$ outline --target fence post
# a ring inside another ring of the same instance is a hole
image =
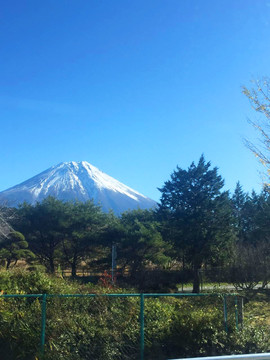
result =
[[[45,339],[46,321],[46,299],[47,295],[45,294],[43,294],[42,297],[42,305],[41,312],[42,310],[41,317],[41,331],[40,344],[40,348],[41,358],[45,357],[44,356]]]
[[[226,295],[223,296],[223,300],[224,316],[224,322],[225,330],[228,334],[228,327],[227,320],[228,316],[227,311],[227,302]]]
[[[235,319],[236,329],[238,332],[238,300],[236,295],[235,297]]]
[[[244,299],[242,296],[241,303],[241,325],[243,329],[244,326]]]
[[[142,292],[140,295],[140,359],[143,360],[144,360],[144,295]]]

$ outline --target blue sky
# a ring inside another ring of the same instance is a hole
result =
[[[247,122],[247,118],[256,118],[249,103],[241,92],[241,85],[252,86],[250,80],[269,75],[270,45],[270,1],[258,0],[123,0],[29,1],[11,0],[2,3],[0,13],[0,72],[0,108],[1,130],[0,164],[1,168],[0,191],[17,184],[62,161],[87,161],[120,181],[155,200],[160,199],[157,187],[161,187],[176,167],[187,168],[193,160],[197,162],[202,153],[214,166],[218,166],[227,189],[234,189],[236,182],[240,181],[246,191],[261,190],[260,166],[243,144],[243,138],[256,139],[256,134]]]

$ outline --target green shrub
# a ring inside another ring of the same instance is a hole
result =
[[[145,297],[145,358],[148,360],[211,355],[222,355],[234,353],[247,353],[269,351],[269,326],[262,322],[257,326],[256,317],[263,312],[263,307],[257,307],[253,312],[255,317],[251,317],[252,306],[251,301],[247,309],[249,317],[242,331],[237,332],[235,328],[233,299],[228,300],[229,315],[228,324],[228,334],[224,331],[223,316],[223,303],[221,297],[181,298],[167,297],[151,298]],[[139,355],[140,343],[140,297],[116,297],[96,296],[89,298],[47,298],[47,310],[45,360],[82,360],[86,359],[127,360],[137,359]],[[5,299],[0,297],[0,352],[9,354],[10,359],[31,360],[40,359],[39,350],[41,323],[41,300],[30,298]],[[32,293],[46,294],[59,293],[91,293],[102,294],[111,292],[116,293],[124,293],[125,289],[110,289],[98,286],[86,285],[50,276],[42,272],[16,271],[0,271],[0,288],[6,293],[15,293],[19,294]]]
[[[18,269],[11,270],[7,271],[4,270],[0,271],[0,290],[7,294],[39,294],[48,293],[46,294],[55,293],[74,293],[79,290],[79,285],[74,282],[71,282],[45,273],[41,271],[30,271]]]

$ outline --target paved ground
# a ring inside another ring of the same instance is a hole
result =
[[[212,290],[216,289],[220,291],[223,289],[226,290],[237,290],[232,284],[222,285],[218,286],[217,284],[208,284],[203,286],[201,290],[205,291],[209,290],[213,291]],[[192,286],[185,286],[184,284],[183,291],[183,292],[187,293],[192,292]],[[182,292],[182,286],[178,287],[178,292]],[[259,284],[254,287],[257,288],[261,287],[261,284]],[[270,287],[266,286],[266,290],[267,289]]]

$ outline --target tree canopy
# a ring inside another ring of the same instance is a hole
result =
[[[31,252],[28,248],[28,243],[25,239],[24,235],[17,231],[13,231],[9,233],[9,235],[1,242],[0,247],[0,259],[4,261],[7,270],[9,268],[13,260],[15,265],[16,265],[17,261],[21,259],[26,260],[31,260],[35,258],[35,256],[32,251]]]
[[[216,167],[212,169],[210,162],[206,162],[202,154],[197,165],[193,161],[188,170],[184,170],[178,167],[172,174],[170,180],[166,181],[163,187],[159,189],[162,194],[158,212],[161,217],[167,224],[167,235],[172,238],[175,246],[180,250],[179,255],[184,256],[185,260],[191,264],[194,271],[193,292],[199,292],[199,271],[203,263],[207,262],[214,263],[228,250],[229,245],[233,238],[233,225],[232,212],[230,204],[228,192],[221,192],[224,182]]]

